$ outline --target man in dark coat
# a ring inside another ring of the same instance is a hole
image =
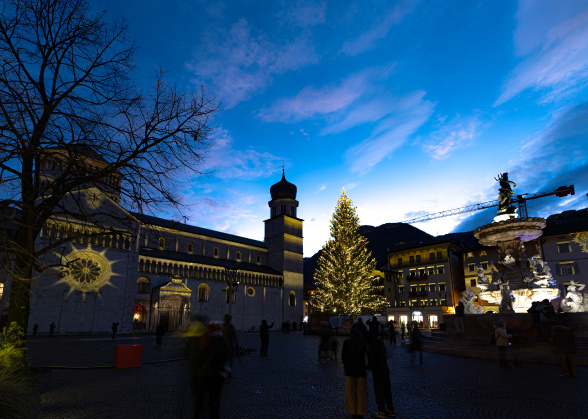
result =
[[[260,327],[260,337],[261,343],[260,356],[267,356],[267,352],[269,343],[269,329],[273,327],[274,326],[274,322],[272,320],[272,324],[268,326],[267,322],[264,318]]]
[[[380,323],[377,318],[377,317],[374,316],[366,322],[367,326],[369,327],[368,332],[369,335],[373,336],[377,336],[379,335]],[[367,339],[370,340],[370,338]]]
[[[50,336],[54,336],[54,331],[56,327],[55,323],[53,321],[50,325],[50,330],[49,334]]]
[[[164,335],[166,331],[166,325],[162,322],[161,324],[160,322],[156,328],[156,345],[157,347],[161,347],[162,342],[162,338]]]
[[[209,417],[212,419],[220,419],[220,404],[222,387],[225,381],[225,363],[228,357],[229,348],[226,342],[222,335],[221,327],[216,323],[212,323],[207,326],[206,332],[198,341],[199,348],[197,352],[199,359],[197,363],[195,393],[194,418],[199,418],[203,410],[205,393],[209,392]]]
[[[368,414],[367,389],[367,374],[365,357],[366,351],[366,344],[359,327],[355,324],[352,328],[350,337],[344,341],[342,349],[342,360],[344,367],[346,379],[345,400],[345,408],[347,413],[351,414],[353,418],[360,418]]]
[[[116,332],[117,334],[117,330],[119,323],[117,322],[113,322],[112,325],[111,330],[112,328],[112,340],[116,339],[115,338]]]
[[[368,343],[368,349],[367,353],[368,359],[368,363],[367,368],[372,371],[373,383],[376,402],[378,408],[378,412],[372,416],[378,418],[395,417],[392,395],[391,391],[390,376],[390,372],[387,361],[386,349],[382,340],[376,337],[370,335],[370,340]],[[386,405],[388,409],[386,412]]]

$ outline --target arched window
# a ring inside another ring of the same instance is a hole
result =
[[[261,255],[257,255],[256,257],[256,261],[258,264],[261,263]]]
[[[238,251],[236,253],[236,258],[239,262],[241,259],[241,253],[242,252]]]
[[[296,306],[296,300],[295,293],[294,291],[290,291],[289,296],[289,306],[293,307]]]
[[[219,249],[220,248],[216,247],[215,246],[214,251],[213,253],[215,257],[218,257],[219,255]]]
[[[191,242],[190,241],[187,245],[187,250],[189,253],[193,253],[194,248],[194,244]]]
[[[198,287],[198,301],[201,302],[208,302],[209,300],[210,287],[205,283],[201,283]]]
[[[148,278],[144,277],[142,277],[137,280],[137,293],[142,294],[147,294],[149,291],[150,286],[150,282]]]
[[[160,237],[158,241],[159,245],[160,250],[161,249],[165,249],[165,238],[161,237]]]

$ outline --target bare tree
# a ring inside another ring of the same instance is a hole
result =
[[[106,234],[113,228],[101,218],[80,202],[73,192],[97,187],[127,208],[141,212],[145,209],[155,210],[167,205],[178,206],[178,179],[186,179],[186,174],[195,173],[209,143],[216,104],[201,91],[192,95],[179,91],[175,85],[166,82],[162,72],[155,75],[152,89],[148,93],[139,90],[132,78],[135,45],[127,39],[126,23],[106,21],[105,12],[93,13],[85,0],[5,0],[0,15],[0,192],[3,213],[17,229],[15,235],[5,234],[4,248],[10,253],[12,281],[9,306],[9,321],[16,321],[26,329],[28,321],[31,281],[36,273],[44,268],[39,260],[76,235],[49,242],[39,248],[39,234],[50,219],[57,217],[73,222],[92,223],[103,228],[75,234]]]

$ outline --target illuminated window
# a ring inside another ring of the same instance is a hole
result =
[[[418,271],[418,273],[420,277],[424,277],[426,276],[425,269],[426,268],[419,268]]]
[[[429,318],[429,327],[432,328],[437,328],[438,326],[438,316],[434,315],[430,315]],[[434,302],[434,300],[432,301]],[[434,305],[436,304],[432,304]]]
[[[137,285],[138,285],[137,289],[137,293],[141,294],[145,294],[149,293],[150,282],[148,278],[144,277],[142,277],[137,280]]]
[[[236,258],[239,262],[241,259],[241,253],[242,252],[238,251],[236,253]]]
[[[435,268],[433,267],[428,267],[428,275],[434,275],[435,273]]]
[[[426,285],[420,285],[420,291],[422,292],[426,292]]]
[[[470,285],[471,287],[475,287],[476,285],[476,279],[471,279],[470,281]]]
[[[219,255],[219,251],[218,247],[215,247],[213,253],[215,257],[218,257]]]
[[[158,240],[160,250],[161,249],[165,249],[165,238],[161,237]]]
[[[0,298],[1,300],[3,296],[4,284],[0,283]]]
[[[399,294],[403,294],[404,292],[404,286],[399,286],[398,290]]]
[[[187,246],[187,250],[190,254],[191,253],[194,251],[194,246],[192,242],[189,242]]]
[[[568,242],[563,242],[561,243],[557,243],[558,253],[569,253],[571,252],[570,243]]]
[[[468,263],[468,270],[471,272],[475,271],[475,265],[474,263],[470,263],[469,265]]]
[[[439,274],[443,274],[444,272],[444,266],[437,266],[437,273]]]
[[[577,264],[574,262],[566,262],[562,263],[556,264],[556,269],[558,274],[564,276],[572,275],[576,275],[578,272]]]
[[[472,252],[468,252],[467,254],[467,258],[472,258],[474,257],[474,253]]]
[[[480,252],[480,256],[486,256],[487,254],[488,253],[484,250],[483,250],[481,251]]]
[[[431,300],[431,306],[437,306],[438,302],[436,299],[432,299],[434,300]]]
[[[445,291],[446,287],[445,288],[445,283],[439,283],[439,291]]]
[[[488,262],[482,262],[481,265],[482,269],[487,270],[488,268]]]
[[[435,290],[435,284],[429,284],[429,292],[434,292]]]
[[[210,288],[207,284],[203,283],[200,283],[198,287],[198,301],[201,302],[208,302],[209,300],[209,296]]]
[[[296,306],[296,300],[295,293],[294,291],[290,291],[289,296],[289,306],[293,307]]]

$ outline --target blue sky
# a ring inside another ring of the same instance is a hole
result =
[[[283,163],[287,179],[298,186],[299,216],[304,219],[304,256],[312,256],[329,238],[329,221],[343,187],[355,204],[362,224],[377,225],[493,199],[497,196],[496,174],[506,171],[518,185],[514,193],[535,193],[574,183],[577,195],[564,198],[546,198],[529,202],[529,216],[544,216],[561,211],[588,207],[588,4],[585,0],[463,1],[287,1],[101,0],[93,2],[97,10],[107,10],[110,17],[127,19],[131,36],[140,48],[136,57],[138,81],[147,85],[157,68],[164,68],[168,77],[185,90],[196,91],[201,87],[220,102],[214,146],[202,168],[212,174],[194,179],[183,194],[191,224],[263,240],[263,221],[269,217],[269,187],[280,179]],[[471,229],[492,221],[493,210],[415,224],[433,235]]]

